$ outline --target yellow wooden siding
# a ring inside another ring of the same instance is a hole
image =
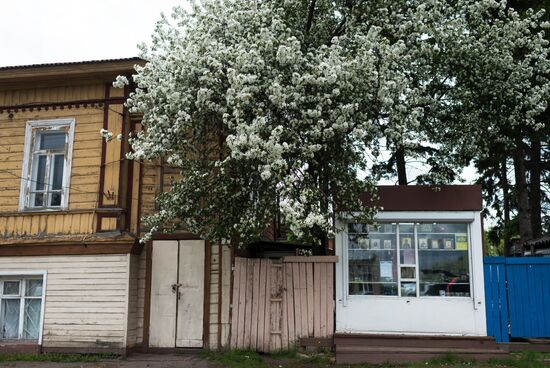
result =
[[[26,104],[35,104],[57,102],[62,102],[93,99],[100,99],[104,97],[105,88],[104,84],[94,83],[96,84],[87,84],[71,86],[46,87],[36,88],[25,88],[0,91],[0,106],[10,106]],[[117,94],[120,95],[120,92],[113,91],[113,95]]]
[[[119,348],[126,347],[126,327],[128,315],[128,306],[129,255],[110,255],[92,256],[79,256],[0,257],[0,270],[18,272],[41,270],[47,271],[44,317],[43,347]]]
[[[15,214],[10,216],[0,216],[0,226],[1,236],[5,238],[13,236],[25,236],[51,234],[81,234],[92,233],[94,229],[94,219],[95,217],[93,212],[85,212],[83,213],[58,213],[36,214],[23,216]]]
[[[83,234],[95,232],[97,217],[94,212],[98,206],[102,143],[99,131],[103,127],[104,107],[97,104],[87,106],[55,108],[12,111],[12,117],[5,111],[0,114],[0,145],[0,237],[28,236],[50,234]],[[75,124],[68,211],[60,212],[35,212],[31,215],[18,213],[23,160],[26,123],[30,120],[58,119],[56,118],[75,118]],[[104,84],[85,85],[0,91],[0,106],[61,102],[104,98],[105,90]],[[104,196],[104,205],[116,206],[119,194],[121,142],[114,139],[106,145],[104,192],[112,193],[112,197]],[[123,106],[119,104],[110,104],[108,114],[109,130],[117,134],[123,130]],[[102,230],[116,230],[116,220],[105,218],[102,222]],[[123,93],[122,89],[110,88],[110,97],[121,97]],[[137,187],[138,175],[134,175],[134,181]],[[137,197],[131,201],[137,204]],[[123,186],[127,184],[124,180]]]
[[[103,205],[109,206],[113,206],[117,205],[120,193],[119,192],[119,179],[120,166],[122,163],[120,155],[122,143],[118,139],[113,139],[106,145],[105,168],[104,193],[108,194],[103,197]],[[109,105],[108,122],[109,126],[108,130],[114,134],[114,137],[122,133],[122,115],[123,105]]]
[[[157,207],[155,201],[156,196],[161,193],[170,191],[172,179],[180,177],[179,169],[171,167],[166,164],[162,164],[159,162],[144,162],[142,165],[142,173],[141,204],[141,216],[142,218],[155,213],[157,211]],[[143,226],[141,230],[147,230]],[[162,174],[162,181],[160,179]]]
[[[141,199],[141,215],[146,216],[155,213],[155,199],[156,195],[160,192],[159,168],[156,164],[147,162],[142,164],[142,176]]]

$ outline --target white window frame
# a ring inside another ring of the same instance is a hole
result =
[[[479,214],[468,211],[445,212],[425,211],[405,211],[385,212],[381,211],[375,217],[377,222],[384,223],[409,223],[438,222],[447,223],[452,222],[468,224],[468,254],[470,278],[470,296],[466,297],[419,296],[419,272],[418,265],[416,268],[417,296],[414,299],[448,299],[455,300],[459,299],[476,300],[477,296],[477,292],[474,284],[473,249],[472,226]],[[336,250],[342,261],[340,268],[341,278],[342,291],[340,297],[343,302],[343,306],[346,307],[350,299],[374,298],[386,298],[403,299],[400,295],[400,267],[398,270],[398,295],[387,296],[385,295],[349,295],[349,269],[348,246],[348,231],[347,224],[353,222],[351,216],[344,215],[341,219],[337,221],[337,227],[343,229],[339,234],[341,248]],[[415,255],[417,264],[418,264],[418,244],[417,242]],[[415,227],[415,242],[417,236]],[[474,303],[474,308],[478,307]],[[397,248],[399,251],[399,243]]]
[[[473,289],[471,276],[468,284],[470,289],[470,296],[444,296],[420,295],[420,273],[419,271],[420,265],[418,239],[418,225],[425,223],[458,224],[466,225],[466,232],[468,240],[468,248],[466,249],[468,256],[468,274],[472,275],[471,246],[471,239],[470,235],[471,231],[471,222],[465,221],[455,221],[442,220],[421,221],[385,220],[377,223],[381,225],[389,224],[396,227],[395,235],[396,245],[395,251],[396,255],[397,278],[395,282],[391,282],[391,284],[397,283],[397,295],[383,295],[379,294],[373,295],[349,294],[349,257],[346,257],[347,261],[345,266],[348,280],[348,290],[347,288],[348,297],[357,298],[408,298],[412,297],[419,298],[460,298],[473,299],[472,287]],[[413,225],[413,238],[415,263],[411,264],[401,263],[401,242],[400,225]],[[402,282],[415,282],[416,296],[402,296],[401,287]],[[401,269],[404,267],[411,267],[415,268],[415,278],[403,278],[401,275]],[[344,251],[349,253],[349,231],[346,227],[345,232]]]
[[[58,211],[68,209],[70,181],[75,122],[75,118],[64,118],[62,119],[40,120],[27,121],[25,134],[24,155],[21,179],[21,183],[19,203],[19,210],[22,211],[26,210],[31,211]],[[62,188],[61,205],[54,207],[34,207],[30,206],[30,194],[32,182],[32,169],[33,165],[32,160],[34,143],[37,130],[46,128],[53,131],[68,128],[68,141],[66,145],[65,160],[63,175]]]
[[[39,326],[38,345],[41,345],[43,340],[44,313],[45,309],[45,298],[47,282],[47,270],[37,270],[35,271],[0,271],[0,285],[3,289],[3,281],[21,281],[24,283],[20,285],[20,300],[25,299],[41,299],[41,306]],[[25,291],[24,281],[30,279],[38,279],[42,277],[42,293],[41,297],[25,297],[24,293]],[[24,303],[20,303],[19,337],[17,341],[35,341],[33,340],[27,340],[21,339],[23,326],[24,310]],[[0,293],[3,294],[3,290],[0,290]],[[0,341],[2,341],[1,337]]]

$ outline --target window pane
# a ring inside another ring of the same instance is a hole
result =
[[[59,192],[53,192],[55,193],[50,193],[50,201],[49,206],[51,207],[60,206],[61,204],[61,193]]]
[[[25,302],[24,314],[23,335],[23,339],[38,339],[39,335],[40,325],[41,303],[41,299],[26,299]]]
[[[419,224],[418,230],[419,246],[420,295],[427,296],[470,296],[470,285],[467,224],[448,224],[437,223],[433,224]]]
[[[20,299],[2,299],[1,308],[1,316],[0,320],[2,324],[1,333],[2,338],[7,339],[18,339],[19,323],[20,303]]]
[[[4,282],[3,291],[3,295],[11,295],[11,296],[20,294],[20,282],[18,281],[6,281]]]
[[[404,279],[416,279],[416,271],[415,267],[401,267],[401,278]]]
[[[401,285],[401,296],[406,297],[416,297],[416,282],[402,282]]]
[[[26,280],[26,286],[25,295],[28,296],[34,296],[38,297],[42,296],[42,280]]]
[[[58,190],[62,189],[63,178],[64,162],[64,155],[55,155],[53,160],[51,178],[51,190]]]
[[[39,207],[43,206],[43,201],[44,197],[43,193],[33,193],[32,196],[32,202],[34,207]]]
[[[41,132],[40,135],[40,149],[43,150],[64,149],[65,145],[66,136],[65,132]]]
[[[35,168],[33,177],[31,178],[33,181],[34,189],[38,191],[44,190],[45,184],[46,161],[47,157],[46,155],[35,156],[36,164],[35,162],[36,167]]]
[[[396,224],[383,224],[376,226],[368,226],[364,224],[349,224],[348,229],[349,291],[350,295],[398,295],[397,274],[397,259]]]
[[[414,235],[414,224],[399,224],[400,242],[400,260],[401,264],[406,264],[413,265],[416,263],[415,256],[415,247],[416,247]]]

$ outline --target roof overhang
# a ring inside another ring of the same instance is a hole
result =
[[[85,81],[110,82],[114,80],[117,75],[130,75],[135,72],[134,65],[145,65],[145,60],[136,57],[132,58],[76,62],[43,64],[3,67],[0,67],[0,89],[10,89],[42,86],[74,84],[76,80],[80,83]]]
[[[381,207],[383,211],[481,211],[483,207],[481,185],[443,185],[438,187],[419,185],[400,185],[396,186],[377,186],[379,200],[372,200],[367,192],[361,196],[361,200],[365,205],[370,206],[376,205]]]

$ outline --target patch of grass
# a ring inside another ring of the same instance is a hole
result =
[[[234,368],[258,368],[281,367],[289,368],[310,367],[359,368],[419,368],[423,367],[432,368],[535,368],[550,368],[550,354],[529,351],[511,354],[508,358],[495,359],[484,362],[462,358],[450,353],[426,361],[404,364],[394,364],[388,363],[378,364],[334,365],[331,359],[332,355],[330,351],[321,350],[311,354],[301,354],[295,349],[287,351],[279,351],[265,356],[252,351],[237,351],[219,352],[207,351],[202,354],[203,358],[216,362],[225,367]]]
[[[474,362],[470,360],[459,357],[454,354],[449,352],[445,354],[431,359],[423,362],[418,362],[409,366],[414,368],[425,367],[459,367],[470,366],[475,367]]]
[[[523,352],[512,353],[509,357],[500,359],[493,359],[488,361],[488,366],[501,367],[501,366],[519,368],[546,368],[550,367],[550,355],[543,353],[531,351],[521,351]]]
[[[306,364],[319,366],[323,366],[332,365],[332,354],[330,350],[321,348],[316,353],[310,354],[304,357],[300,357],[299,359],[301,363]]]
[[[203,358],[214,361],[227,367],[234,368],[263,368],[267,366],[261,357],[257,352],[252,351],[232,350],[233,351],[222,352],[206,351],[201,354]]]
[[[270,353],[269,356],[274,359],[295,359],[297,356],[297,350],[298,349],[295,348],[287,350],[282,350]]]
[[[103,360],[120,358],[118,355],[110,354],[64,354],[56,353],[34,354],[13,353],[15,354],[0,354],[0,362],[15,361],[25,361],[48,362],[60,362],[64,363],[85,362],[98,362]]]

